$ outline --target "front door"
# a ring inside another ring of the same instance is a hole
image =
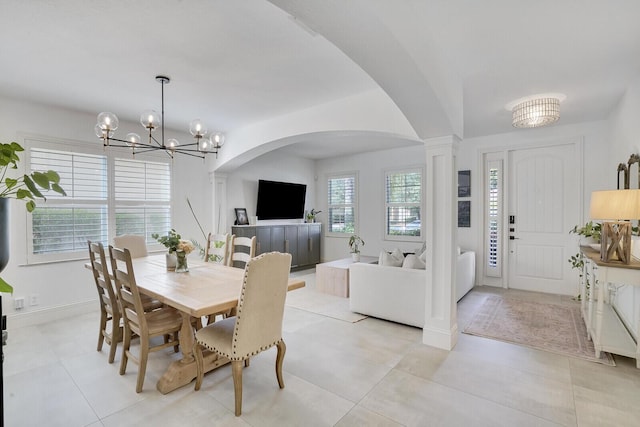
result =
[[[577,292],[576,274],[572,272],[568,260],[571,254],[576,253],[575,240],[570,238],[569,231],[580,219],[582,185],[579,178],[581,173],[577,144],[571,144],[511,151],[509,155],[509,223],[508,288],[551,293],[573,295]]]

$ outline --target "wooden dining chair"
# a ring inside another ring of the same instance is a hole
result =
[[[240,268],[244,268],[246,264],[251,258],[255,257],[256,249],[256,237],[254,236],[250,238],[246,237],[238,237],[232,234],[230,243],[231,253],[229,264],[231,266]]]
[[[97,242],[88,241],[89,255],[91,268],[98,293],[98,298],[100,306],[100,327],[97,347],[97,351],[101,351],[105,340],[110,347],[108,363],[113,363],[118,343],[122,341],[123,331],[123,327],[121,323],[121,312],[119,307],[115,289],[114,288],[110,276],[103,246],[101,243]]]
[[[238,304],[237,315],[218,321],[199,330],[195,333],[196,344],[194,348],[197,370],[195,390],[199,390],[203,380],[203,347],[231,361],[235,395],[235,416],[241,415],[242,399],[242,375],[243,365],[248,366],[248,358],[277,345],[276,372],[279,387],[284,388],[282,368],[286,348],[282,335],[282,323],[291,262],[291,254],[271,252],[259,256],[248,261],[245,270],[242,288]]]
[[[230,234],[219,234],[209,233],[207,238],[204,261],[209,262],[213,257],[212,261],[225,265],[229,265],[230,253]]]
[[[148,256],[148,252],[146,244],[145,237],[140,235],[126,234],[114,237],[114,247],[122,249],[127,248],[130,252],[132,258],[137,258],[141,257]]]
[[[124,320],[123,354],[120,369],[120,376],[125,374],[128,360],[130,359],[139,365],[136,389],[137,394],[142,391],[148,357],[148,354],[168,347],[173,347],[178,352],[178,334],[182,324],[182,318],[178,311],[171,307],[166,306],[150,311],[145,311],[136,282],[132,262],[131,252],[127,249],[120,249],[109,246],[112,270]],[[140,338],[140,350],[138,356],[134,355],[130,349],[132,334],[137,334]],[[165,339],[162,344],[152,345],[151,339],[162,335]]]

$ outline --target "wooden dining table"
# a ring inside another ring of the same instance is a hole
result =
[[[244,270],[215,263],[189,258],[189,272],[179,273],[166,270],[164,254],[132,259],[136,281],[141,292],[154,298],[178,310],[182,317],[182,326],[179,336],[182,359],[172,362],[157,383],[157,389],[164,394],[188,384],[196,377],[196,364],[193,352],[194,342],[194,318],[199,319],[204,316],[229,310],[237,306],[244,277]],[[204,371],[208,372],[230,361],[210,352],[204,352]],[[289,291],[306,286],[305,282],[296,278],[290,278],[288,285]]]

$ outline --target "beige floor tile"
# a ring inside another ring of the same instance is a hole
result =
[[[4,376],[4,409],[5,425],[16,427],[24,426],[29,427],[37,426],[62,427],[84,426],[98,421],[98,417],[80,391],[71,377],[60,363],[54,363],[14,375]]]
[[[394,370],[360,403],[363,407],[403,425],[410,426],[549,426],[556,425],[532,415],[515,410],[452,388],[447,387],[409,374],[398,370]]]
[[[612,389],[613,394],[601,393],[583,387],[575,386],[574,391],[578,425],[583,426],[598,426],[637,427],[640,423],[640,407],[638,403],[640,396],[640,389],[636,389],[636,393],[621,396]]]
[[[401,427],[402,425],[381,415],[375,413],[360,406],[356,406],[335,425],[338,427]]]

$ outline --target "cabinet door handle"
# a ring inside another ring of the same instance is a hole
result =
[[[260,254],[261,252],[260,242],[257,242],[256,248],[257,254]]]
[[[285,240],[285,252],[288,253],[289,253],[289,240]]]
[[[308,238],[308,251],[311,252],[312,252],[313,248],[312,242],[313,244],[313,242],[311,238]]]

